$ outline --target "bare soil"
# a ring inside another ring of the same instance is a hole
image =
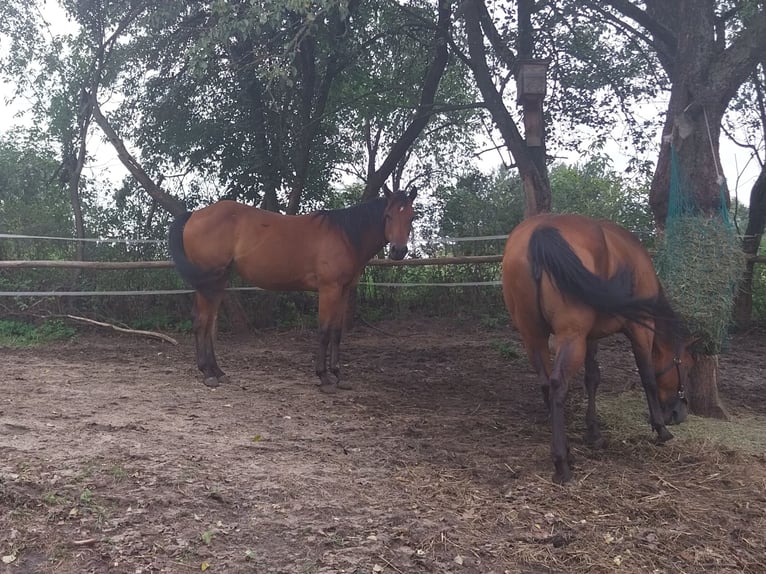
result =
[[[192,338],[183,336],[178,347],[154,340],[92,331],[67,342],[31,349],[0,349],[4,364],[0,414],[0,572],[114,573],[176,572],[345,573],[662,572],[766,572],[766,458],[764,454],[681,435],[663,447],[655,444],[648,424],[625,430],[603,415],[608,445],[598,452],[583,444],[583,394],[578,383],[570,393],[569,435],[576,461],[574,482],[562,487],[552,483],[548,422],[536,381],[524,358],[512,356],[519,348],[514,331],[455,321],[417,319],[356,327],[343,341],[344,374],[356,388],[330,396],[319,393],[313,382],[314,331],[262,331],[246,338],[219,337],[218,358],[234,383],[217,389],[203,387],[194,364]],[[763,332],[733,340],[730,353],[721,357],[721,395],[735,419],[762,420],[766,413],[766,395],[763,391]],[[601,402],[619,403],[642,396],[627,344],[615,337],[603,345]]]

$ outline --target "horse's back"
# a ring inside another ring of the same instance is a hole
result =
[[[322,224],[321,220],[311,215],[284,215],[228,200],[223,200],[195,212],[187,223],[184,232],[184,243],[189,259],[202,268],[232,266],[248,283],[266,289],[286,290],[293,289],[316,290],[322,280],[323,268],[329,264],[336,264],[347,258],[345,241],[331,228]]]
[[[262,226],[265,231],[278,227],[280,215],[230,200],[222,200],[194,212],[188,220],[184,228],[183,241],[187,256],[192,262],[202,268],[214,268],[230,265],[239,255],[243,236],[251,236],[251,248],[255,251],[259,251],[259,242],[262,237],[271,233],[259,233],[257,228]],[[246,233],[248,226],[252,231]]]
[[[592,306],[563,295],[547,274],[543,273],[537,283],[529,259],[529,246],[535,231],[545,228],[554,228],[589,272],[603,279],[611,278],[627,269],[631,274],[634,294],[638,297],[651,297],[658,293],[658,283],[650,257],[643,247],[631,233],[614,223],[576,214],[542,214],[525,220],[512,231],[507,241],[503,259],[503,294],[506,305],[519,331],[535,334],[541,337],[548,332],[570,331],[584,331],[588,336],[597,338],[620,330],[623,323],[619,318],[599,314]]]

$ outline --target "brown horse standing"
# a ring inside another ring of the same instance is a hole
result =
[[[648,403],[651,423],[661,443],[673,437],[664,425],[684,421],[686,414],[684,387],[693,358],[683,337],[681,323],[665,297],[648,253],[631,233],[616,224],[578,215],[556,215],[544,214],[530,218],[515,228],[508,238],[502,264],[503,295],[506,306],[523,339],[529,360],[541,383],[545,402],[549,406],[552,426],[552,453],[555,467],[554,482],[567,482],[571,477],[569,450],[565,430],[564,404],[570,378],[585,364],[585,385],[588,397],[586,441],[601,446],[602,440],[595,412],[595,393],[600,381],[599,367],[596,358],[598,339],[619,332],[624,333],[630,341]],[[556,335],[556,353],[552,365],[549,348],[550,334]]]
[[[169,228],[169,249],[179,274],[196,290],[193,314],[197,361],[206,385],[214,387],[228,379],[217,363],[214,350],[214,339],[218,311],[231,270],[235,270],[249,283],[267,290],[304,290],[319,291],[319,347],[316,359],[316,371],[322,392],[335,392],[337,388],[351,388],[339,378],[339,346],[350,294],[356,286],[366,263],[389,242],[389,257],[398,261],[405,257],[414,214],[413,203],[417,191],[413,189],[410,193],[385,191],[385,196],[346,209],[328,210],[297,216],[282,215],[231,201],[222,201],[195,212],[180,215]],[[334,380],[327,373],[327,346],[330,350],[329,370]]]

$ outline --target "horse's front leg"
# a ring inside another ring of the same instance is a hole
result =
[[[320,390],[327,393],[337,392],[339,376],[339,349],[345,305],[344,290],[341,286],[328,286],[319,289],[319,345],[316,360],[316,373],[319,378]],[[330,347],[330,375],[327,366],[327,352]]]
[[[327,351],[330,340],[330,331],[328,327],[320,325],[319,332],[319,342],[315,366],[316,373],[319,378],[320,389],[326,392],[334,392],[335,382],[330,377],[327,372]]]
[[[654,334],[648,328],[643,328],[629,334],[639,374],[647,400],[651,425],[657,433],[658,441],[662,444],[674,437],[666,428],[659,401],[654,367],[651,356],[651,352]]]
[[[330,372],[335,376],[337,383],[337,387],[341,389],[348,390],[353,388],[349,382],[341,379],[340,374],[340,345],[342,337],[342,327],[337,327],[331,332],[330,347]]]
[[[674,437],[666,428],[659,401],[654,368],[651,359],[648,355],[636,355],[636,361],[640,376],[644,389],[648,404],[651,425],[656,432],[659,442],[663,444]]]
[[[594,340],[588,341],[587,346],[585,360],[585,376],[584,380],[588,401],[586,413],[586,427],[585,442],[597,448],[602,448],[604,443],[596,413],[595,395],[600,382],[600,368],[596,356],[598,349],[598,342]]]

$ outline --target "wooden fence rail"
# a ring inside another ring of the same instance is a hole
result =
[[[143,269],[161,269],[173,267],[173,261],[140,261],[134,262],[126,261],[114,262],[92,261],[37,260],[18,260],[16,261],[0,261],[0,268],[70,268],[108,270]],[[485,256],[474,256],[446,257],[415,259],[406,259],[398,261],[387,259],[373,259],[368,262],[369,266],[391,267],[396,266],[418,266],[464,264],[476,264],[497,263],[502,260],[502,255],[489,255]]]
[[[113,262],[93,261],[36,260],[16,260],[12,261],[0,261],[0,269],[37,268],[68,268],[110,270],[141,269],[161,269],[174,267],[172,261],[117,261]],[[393,267],[406,266],[431,266],[440,265],[497,263],[502,261],[502,255],[488,255],[484,256],[463,256],[414,259],[406,259],[398,261],[387,259],[373,259],[368,262],[369,266]],[[749,260],[757,264],[766,264],[766,256],[750,256]]]

